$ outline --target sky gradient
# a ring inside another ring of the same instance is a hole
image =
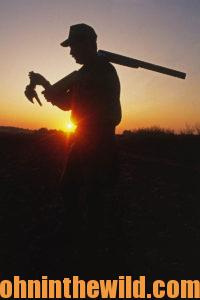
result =
[[[94,27],[98,36],[98,48],[179,70],[187,73],[186,80],[176,78],[142,69],[133,69],[115,65],[121,82],[121,100],[123,115],[122,121],[118,128],[118,132],[128,129],[132,129],[140,127],[158,126],[180,130],[187,124],[192,126],[200,123],[200,0],[46,0],[0,0],[0,29],[1,43],[0,50],[1,62],[0,85],[1,89],[0,100],[0,125],[14,126],[28,128],[39,128],[43,127],[60,129],[64,129],[70,113],[64,112],[46,102],[41,94],[40,98],[44,104],[41,108],[38,104],[33,105],[24,97],[24,90],[29,81],[28,72],[32,70],[43,74],[52,84],[69,73],[80,68],[69,54],[69,49],[60,46],[60,42],[67,37],[70,25],[84,22]],[[38,88],[38,95],[42,89]]]

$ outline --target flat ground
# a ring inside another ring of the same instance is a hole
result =
[[[111,217],[108,226],[111,230],[110,235],[114,237],[115,254],[111,255],[112,259],[110,271],[113,275],[146,275],[150,278],[198,278],[199,272],[200,235],[200,222],[199,214],[200,188],[200,136],[142,136],[117,136],[117,142],[119,147],[121,176],[113,200],[117,205],[117,216],[118,222],[114,223]],[[64,165],[68,144],[63,134],[53,133],[49,134],[35,134],[19,135],[1,134],[0,139],[1,145],[0,152],[1,156],[0,175],[0,226],[1,230],[0,241],[1,272],[6,276],[15,274],[27,276],[42,274],[60,276],[68,274],[67,261],[73,261],[81,267],[80,261],[86,260],[81,253],[74,253],[66,257],[63,250],[67,245],[64,226],[64,203],[59,195],[58,182]],[[93,258],[92,264],[96,266],[96,272],[104,259],[97,256]],[[83,268],[87,274],[87,261]],[[104,238],[100,247],[104,248]],[[76,275],[79,269],[76,265]],[[115,229],[117,225],[117,235]]]

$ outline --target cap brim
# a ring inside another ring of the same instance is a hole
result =
[[[68,38],[67,40],[66,40],[59,44],[63,47],[67,47],[70,46],[70,43]]]

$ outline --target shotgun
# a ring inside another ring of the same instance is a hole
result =
[[[71,85],[76,81],[77,77],[77,71],[74,71],[57,82],[52,85],[41,75],[37,73],[29,72],[30,84],[26,86],[25,94],[29,101],[33,103],[34,97],[41,106],[42,104],[35,90],[36,85],[41,85],[46,90],[50,89],[55,95],[61,94],[69,89],[70,89]],[[102,50],[99,50],[97,55],[102,57],[112,63],[133,68],[142,68],[179,78],[184,79],[186,78],[186,73],[154,64],[139,60],[121,55]]]

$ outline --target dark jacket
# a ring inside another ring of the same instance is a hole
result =
[[[108,62],[102,58],[97,56],[95,60],[91,64],[83,66],[77,73],[77,80],[73,86],[70,92],[71,96],[70,102],[71,102],[72,117],[72,121],[78,125],[78,127],[87,127],[87,130],[98,127],[113,127],[113,128],[119,124],[121,120],[120,91],[120,84],[118,76],[116,71],[114,67]]]

